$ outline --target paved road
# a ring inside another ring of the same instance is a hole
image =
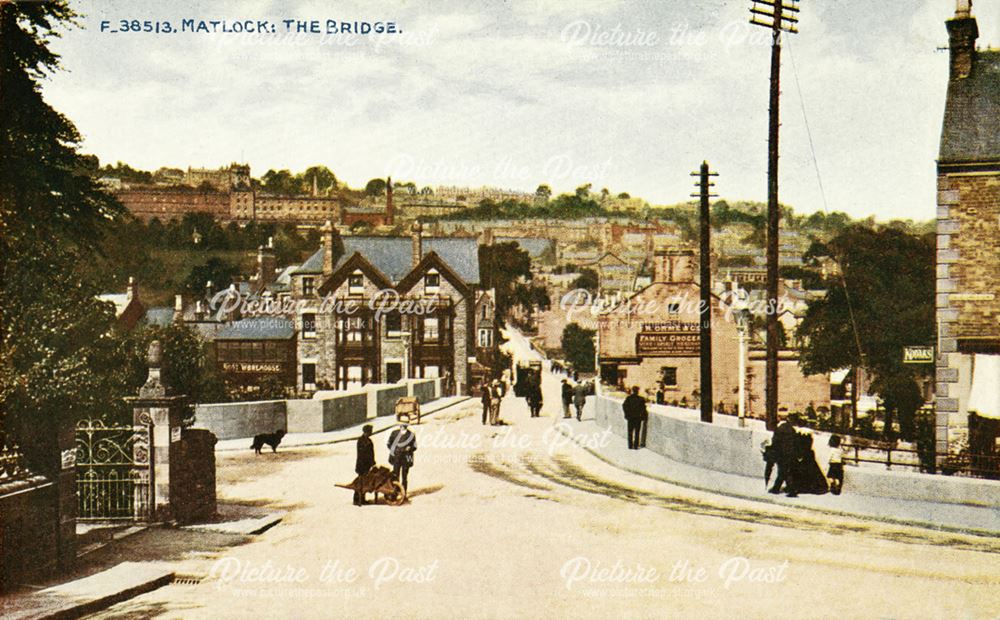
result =
[[[719,497],[628,474],[599,461],[552,429],[560,420],[557,377],[545,373],[543,418],[531,419],[523,400],[507,397],[500,413],[510,426],[484,427],[475,401],[440,412],[419,427],[417,460],[411,475],[411,502],[401,507],[351,505],[351,493],[332,484],[352,480],[353,449],[350,444],[295,448],[257,457],[249,452],[219,454],[219,494],[225,499],[288,510],[283,523],[242,546],[184,557],[175,562],[181,572],[203,580],[197,585],[170,585],[101,613],[100,618],[321,618],[366,617],[489,618],[534,617],[861,618],[983,618],[1000,616],[1000,541],[932,532]],[[581,443],[618,440],[591,433],[574,439]],[[531,355],[515,335],[512,343],[517,355]],[[379,462],[387,458],[383,437],[376,447]]]

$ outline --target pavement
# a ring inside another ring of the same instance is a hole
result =
[[[846,515],[890,523],[977,535],[1000,536],[1000,510],[988,507],[904,500],[851,494],[848,486],[841,495],[800,495],[794,498],[768,493],[762,477],[749,477],[700,468],[681,463],[646,449],[628,450],[625,438],[609,434],[606,441],[594,446],[582,446],[585,450],[609,464],[634,474],[684,487],[757,502],[790,506],[831,514]],[[600,435],[605,429],[586,417],[582,422],[573,421],[558,430],[567,437]]]

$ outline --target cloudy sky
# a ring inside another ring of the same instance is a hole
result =
[[[312,164],[325,164],[352,187],[386,174],[423,185],[490,185],[531,191],[547,182],[559,193],[587,182],[662,204],[684,201],[692,190],[689,174],[706,158],[721,174],[716,189],[723,198],[766,201],[766,155],[769,41],[765,30],[748,25],[750,0],[518,1],[179,1],[77,1],[82,28],[70,30],[56,44],[66,68],[44,87],[51,103],[75,121],[85,138],[84,148],[107,162],[121,160],[139,168],[216,166],[247,160],[255,176],[277,167],[299,171]],[[787,37],[783,67],[781,200],[803,213],[824,209],[803,116],[808,120],[828,207],[858,216],[927,219],[934,217],[934,169],[947,76],[947,37],[943,22],[954,12],[954,1],[803,0],[798,34]],[[181,20],[271,20],[278,28],[276,35],[101,33],[102,19],[114,27],[121,20],[166,20],[179,29]],[[284,34],[283,19],[394,21],[403,34],[378,38]],[[976,0],[982,46],[1000,43],[1000,0]]]

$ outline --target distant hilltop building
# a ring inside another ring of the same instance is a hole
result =
[[[433,190],[433,195],[440,200],[448,200],[463,203],[474,206],[483,200],[488,199],[498,202],[505,200],[534,201],[535,193],[485,186],[476,188],[452,186],[439,186]]]
[[[254,189],[249,165],[234,163],[227,167],[218,169],[188,168],[186,172],[162,168],[156,175],[173,182],[165,185],[128,185],[101,180],[112,188],[121,202],[137,218],[148,221],[154,218],[168,220],[181,217],[188,213],[206,213],[221,221],[249,222],[254,221],[287,222],[319,225],[327,221],[349,226],[363,222],[373,227],[393,225],[395,216],[392,192],[388,192],[384,203],[373,206],[353,205],[340,196],[319,196],[316,191],[305,195],[281,195],[267,194]]]

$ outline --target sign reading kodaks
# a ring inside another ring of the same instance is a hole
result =
[[[908,364],[929,364],[934,363],[934,346],[908,346],[904,348],[903,363]]]

